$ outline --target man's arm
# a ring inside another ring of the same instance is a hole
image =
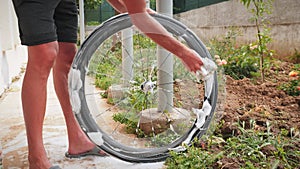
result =
[[[122,0],[108,0],[109,4],[117,11],[120,13],[124,13],[127,12],[126,6],[124,4]],[[157,12],[149,8],[147,8],[146,11],[150,14],[156,13]]]
[[[190,71],[195,72],[200,69],[203,64],[195,52],[180,42],[172,36],[169,33],[163,26],[149,15],[146,8],[146,4],[145,0],[122,0],[123,4],[125,5],[128,12],[134,25],[141,31],[149,37],[155,42],[180,58],[185,64]]]
[[[200,69],[203,64],[195,52],[187,47],[169,34],[169,32],[158,22],[148,14],[153,12],[147,10],[145,0],[108,0],[111,5],[119,12],[128,12],[130,16],[132,23],[142,32],[149,37],[155,42],[177,56],[181,59],[190,71],[195,72]]]
[[[128,11],[127,10],[124,4],[122,4],[124,3],[118,0],[108,0],[108,4],[109,2],[111,6],[120,13],[124,13]]]

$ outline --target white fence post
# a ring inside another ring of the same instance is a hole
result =
[[[85,23],[84,18],[84,0],[79,0],[79,18],[80,34],[80,44],[82,44],[84,42],[85,38],[85,25],[84,21]]]
[[[133,36],[133,32],[132,28],[127,28],[127,29],[122,31],[122,74],[123,80],[125,85],[128,85],[129,81],[132,80],[133,74]]]
[[[158,111],[161,112],[166,111],[170,112],[172,111],[173,103],[173,83],[169,83],[174,81],[173,80],[173,57],[171,53],[159,46],[157,48],[157,57],[159,69],[158,76],[158,82],[159,86],[158,93],[158,100],[159,98],[158,105]],[[172,17],[173,15],[173,1],[171,0],[157,0],[156,3],[157,12]]]

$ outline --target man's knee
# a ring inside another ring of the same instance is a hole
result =
[[[28,47],[29,61],[32,66],[34,66],[42,71],[47,71],[51,69],[57,57],[58,53],[58,46],[57,42],[51,42],[49,43],[42,44],[40,45],[30,46]]]

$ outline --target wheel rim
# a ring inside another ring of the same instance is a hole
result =
[[[188,144],[196,137],[201,137],[205,132],[213,115],[217,97],[216,73],[207,81],[200,81],[184,67],[180,60],[170,54],[165,55],[173,60],[173,73],[163,70],[167,60],[157,63],[156,52],[156,44],[152,42],[146,37],[134,31],[134,57],[122,59],[120,53],[120,47],[124,48],[124,44],[120,44],[121,39],[119,31],[132,26],[128,15],[119,15],[103,24],[90,35],[76,55],[70,74],[70,93],[73,110],[81,126],[95,143],[109,153],[127,161],[146,162],[165,160],[170,149],[181,149],[182,142]],[[202,42],[186,27],[173,19],[158,15],[154,15],[155,19],[165,26],[167,30],[184,43],[195,50],[203,57],[211,57]],[[204,117],[197,117],[195,110],[203,110],[205,101],[211,106]],[[162,79],[171,76],[172,81],[162,82],[157,82],[159,73]],[[131,64],[132,70],[128,71],[124,66],[124,62]],[[103,99],[103,93],[108,92],[108,98]],[[171,102],[166,99],[171,92],[172,98]],[[165,89],[164,84],[171,85],[171,89]],[[128,49],[124,49],[125,53],[130,53]],[[125,125],[120,123],[124,121],[129,124]],[[166,111],[165,107],[172,107]],[[129,78],[123,77],[130,74]],[[162,94],[157,90],[163,90]],[[100,89],[94,86],[97,84]]]

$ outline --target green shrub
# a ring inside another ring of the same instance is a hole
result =
[[[285,92],[287,94],[291,96],[299,96],[300,94],[300,64],[296,64],[294,67],[294,70],[290,72],[289,77],[290,75],[291,80],[290,81],[279,86],[279,88]]]
[[[300,88],[299,90],[300,83],[299,79],[297,80],[291,80],[290,82],[282,84],[280,87],[281,91],[282,90],[287,94],[291,96],[299,96],[300,94]]]
[[[232,56],[227,57],[227,63],[228,64],[224,65],[225,74],[229,75],[235,79],[237,79],[250,78],[254,76],[259,69],[258,64],[259,59],[258,57],[253,55],[253,53],[250,48],[252,46],[248,45],[245,45],[240,47],[235,50]]]
[[[221,65],[225,68],[224,69],[225,74],[230,76],[236,79],[250,78],[256,75],[259,69],[259,57],[257,54],[257,50],[256,52],[257,45],[253,44],[245,45],[238,46],[236,42],[236,38],[241,35],[237,29],[232,28],[227,34],[225,37],[217,38],[212,39],[211,42],[212,53],[216,54],[215,55],[215,58],[218,64],[218,59],[220,60],[224,60],[228,63]]]

